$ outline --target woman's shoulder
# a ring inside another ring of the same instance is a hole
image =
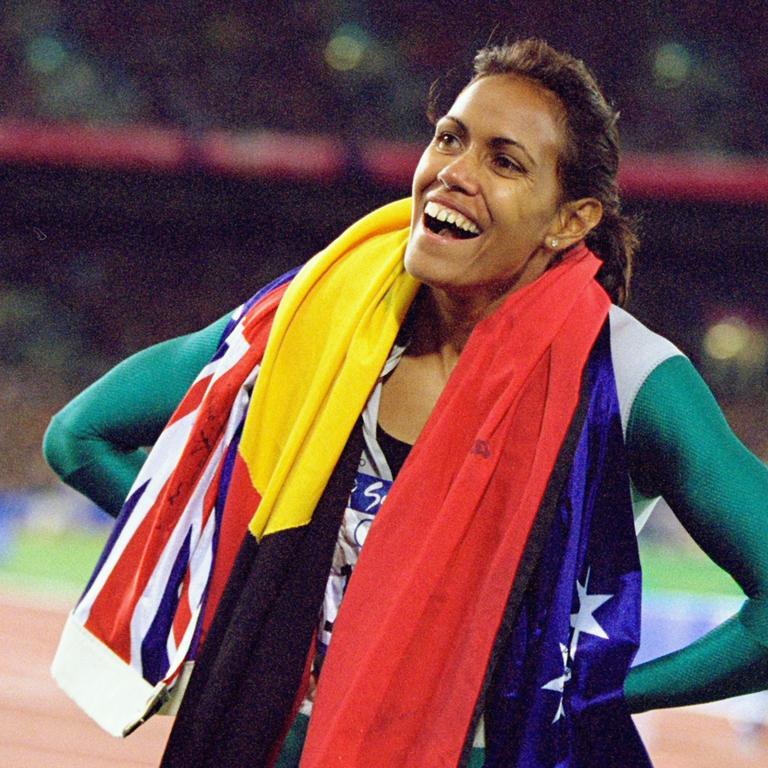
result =
[[[627,311],[613,304],[610,310],[609,317],[611,340],[611,354],[621,414],[623,430],[625,434],[632,406],[637,395],[650,373],[666,360],[675,356],[684,356],[683,352],[672,342],[649,328]]]

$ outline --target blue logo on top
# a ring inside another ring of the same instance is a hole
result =
[[[356,511],[372,515],[378,512],[392,485],[392,481],[379,478],[360,472],[356,476],[354,486],[350,495],[349,506]]]

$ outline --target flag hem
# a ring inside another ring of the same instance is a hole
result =
[[[62,690],[102,728],[113,736],[122,737],[127,735],[157,707],[159,699],[167,697],[167,686],[162,681],[153,687],[136,671],[80,624],[71,612],[67,619],[60,642],[51,666],[51,673]]]

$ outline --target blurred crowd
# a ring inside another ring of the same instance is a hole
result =
[[[411,140],[425,135],[424,101],[431,82],[455,69],[463,82],[471,53],[489,40],[535,34],[586,59],[621,111],[625,147],[642,150],[761,154],[768,148],[768,132],[761,108],[768,89],[768,6],[760,0],[700,4],[687,0],[642,3],[583,0],[576,5],[547,2],[368,2],[364,0],[295,0],[291,2],[236,0],[225,3],[190,1],[103,3],[90,0],[7,0],[0,11],[0,104],[4,118],[103,123],[143,122],[177,126],[193,131],[215,128],[242,130],[261,128],[340,134],[364,147],[370,135]]]
[[[760,0],[702,5],[685,0],[670,4],[581,1],[576,7],[553,2],[417,3],[320,0],[138,3],[102,3],[91,0],[7,0],[0,7],[0,120],[102,124],[139,123],[178,127],[186,131],[269,129],[340,136],[363,153],[370,137],[423,142],[429,130],[424,114],[430,83],[444,75],[446,92],[467,78],[470,53],[490,40],[535,34],[586,59],[620,110],[624,148],[644,151],[768,155],[768,130],[763,104],[768,88],[768,6]],[[394,193],[350,186],[297,193],[262,181],[227,192],[217,178],[164,180],[64,170],[53,179],[25,176],[26,170],[0,168],[2,203],[15,211],[12,227],[0,232],[0,436],[4,452],[0,489],[45,487],[54,481],[39,455],[40,438],[50,415],[85,385],[129,352],[165,337],[202,326],[248,296],[262,281],[301,261],[355,217]],[[755,362],[726,351],[723,357],[700,355],[714,383],[726,382],[718,393],[752,448],[768,456],[765,355]],[[668,293],[645,313],[659,314],[676,308]],[[670,234],[671,245],[688,254],[692,239]],[[101,186],[112,196],[111,208],[97,209]],[[753,372],[747,383],[729,381],[748,368]],[[752,245],[760,239],[752,226],[744,241]],[[693,236],[707,233],[690,215]],[[675,289],[679,277],[657,275]],[[698,353],[699,338],[687,351]],[[169,194],[161,185],[177,184]],[[145,209],[130,208],[143,199]]]

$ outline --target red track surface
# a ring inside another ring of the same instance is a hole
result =
[[[124,741],[104,734],[58,690],[48,671],[68,605],[60,600],[43,601],[20,596],[7,589],[0,589],[0,642],[4,652],[0,657],[0,766],[11,768],[143,768],[157,765],[170,725],[170,718],[156,717]],[[657,768],[766,768],[768,764],[768,737],[765,733],[745,740],[726,721],[688,709],[646,714],[636,719]]]
[[[133,768],[157,766],[171,722],[169,718],[156,717],[128,739],[117,739],[108,735],[86,717],[58,688],[48,672],[67,611],[66,605],[60,601],[43,603],[20,597],[3,590],[0,594],[0,646],[4,651],[0,658],[0,766],[11,768]]]

